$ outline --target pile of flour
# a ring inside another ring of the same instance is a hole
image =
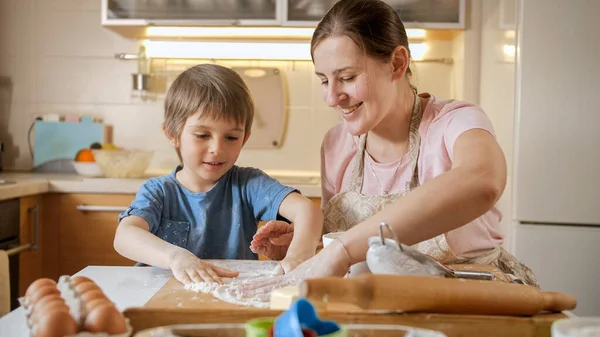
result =
[[[275,276],[277,272],[278,263],[274,261],[233,261],[229,260],[225,261],[213,260],[209,263],[220,267],[240,272],[236,279],[224,278],[224,284],[221,285],[216,283],[206,282],[191,283],[185,286],[185,289],[196,292],[210,294],[223,301],[234,304],[252,307],[265,308],[269,308],[270,293],[249,295],[241,292],[241,288],[245,285],[256,282],[260,280],[267,280]]]

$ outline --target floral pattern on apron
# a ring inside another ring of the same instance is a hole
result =
[[[404,193],[376,195],[361,195],[363,181],[367,134],[359,136],[358,150],[353,161],[353,168],[347,192],[340,193],[332,197],[326,205],[324,211],[324,232],[331,232],[347,231],[354,226],[372,216],[410,191],[419,186],[418,173],[418,161],[421,139],[418,130],[422,117],[421,99],[415,93],[415,101],[413,108],[409,131],[409,146],[410,166],[413,172],[411,180],[407,182]],[[489,252],[474,258],[464,258],[456,256],[448,244],[445,233],[414,245],[419,251],[432,257],[445,264],[491,264],[497,267],[504,273],[513,275],[525,283],[540,288],[533,273],[530,269],[501,247],[497,247]]]

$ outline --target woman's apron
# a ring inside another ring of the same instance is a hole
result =
[[[404,193],[366,196],[361,194],[364,174],[364,158],[366,146],[366,134],[360,135],[357,153],[354,158],[354,166],[347,192],[341,193],[332,197],[326,205],[324,212],[324,232],[332,232],[345,231],[372,216],[419,185],[418,174],[418,160],[421,140],[418,130],[422,117],[421,102],[419,96],[415,94],[415,102],[412,113],[409,132],[409,153],[413,175],[411,180],[407,182]],[[533,273],[530,269],[501,247],[496,247],[489,252],[474,258],[464,258],[456,256],[448,245],[445,233],[414,245],[421,252],[431,256],[444,264],[490,264],[495,266],[505,273],[516,277],[525,283],[540,288]]]

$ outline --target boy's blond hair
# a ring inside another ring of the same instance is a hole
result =
[[[163,130],[169,138],[179,140],[187,118],[202,110],[202,116],[210,119],[231,121],[237,124],[244,124],[245,134],[245,141],[250,134],[254,113],[254,104],[249,90],[242,78],[233,70],[219,65],[211,64],[200,64],[186,70],[177,77],[169,89],[165,98]],[[182,160],[179,149],[177,149],[178,157]]]

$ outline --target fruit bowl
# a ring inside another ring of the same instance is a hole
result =
[[[119,149],[117,150],[92,150],[94,155],[95,160],[101,169],[105,177],[112,178],[141,178],[149,165],[153,155],[152,151],[129,149]]]
[[[87,177],[99,177],[103,176],[103,172],[99,165],[97,163],[93,162],[81,162],[73,161],[73,164],[76,171],[79,175]]]

